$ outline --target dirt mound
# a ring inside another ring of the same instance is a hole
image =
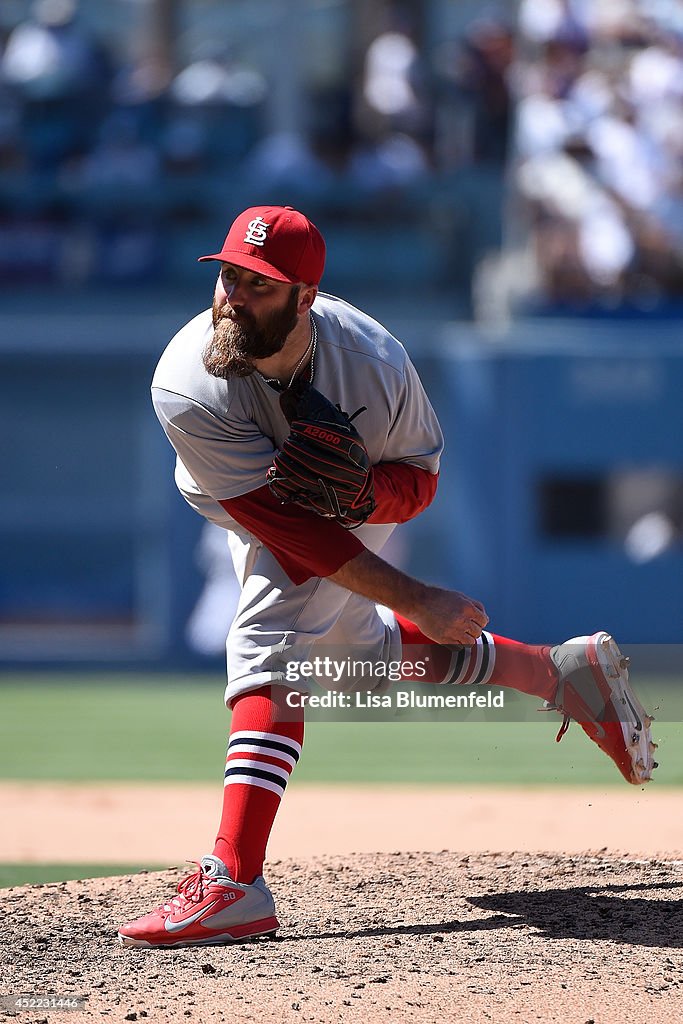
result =
[[[278,941],[260,940],[234,946],[155,951],[124,949],[115,942],[116,925],[169,898],[182,870],[3,890],[3,941],[0,957],[4,1018],[17,1012],[8,996],[85,997],[85,1010],[66,1013],[37,1005],[18,1011],[18,1020],[77,1024],[81,1021],[254,1021],[265,1024],[287,1021],[340,1022],[463,1022],[469,1024],[545,1022],[615,1024],[641,1019],[663,1024],[683,1021],[683,861],[613,859],[606,855],[565,856],[494,853],[468,856],[446,853],[402,853],[270,863],[267,872],[283,926]]]

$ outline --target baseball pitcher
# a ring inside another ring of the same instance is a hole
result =
[[[427,659],[433,684],[510,687],[538,698],[562,718],[558,739],[573,719],[614,762],[628,783],[642,785],[654,769],[650,722],[628,679],[626,663],[611,635],[602,631],[554,646],[531,646],[487,632],[488,617],[482,603],[459,592],[431,586],[388,565],[380,552],[397,524],[413,519],[429,506],[436,494],[443,440],[437,417],[404,347],[374,319],[339,298],[319,291],[326,256],[322,234],[305,215],[289,207],[248,208],[235,219],[220,250],[200,259],[219,265],[212,308],[196,316],[174,337],[160,359],[152,384],[153,407],[177,455],[175,477],[180,493],[197,512],[225,530],[242,593],[227,640],[226,704],[232,713],[221,820],[214,846],[168,901],[119,930],[123,945],[145,947],[220,944],[273,933],[279,928],[273,898],[262,875],[267,840],[289,778],[301,755],[304,731],[302,703],[287,698],[310,690],[311,678],[291,671],[325,649],[360,649],[375,662]],[[354,686],[351,678],[334,681],[336,686]]]

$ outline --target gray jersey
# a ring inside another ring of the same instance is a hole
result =
[[[183,496],[198,512],[221,525],[230,526],[230,518],[216,502],[244,494],[263,485],[276,448],[280,448],[290,429],[280,407],[278,393],[258,374],[224,381],[205,372],[201,355],[213,331],[210,309],[193,318],[173,339],[160,359],[151,385],[155,411],[177,455],[176,482]],[[372,463],[400,461],[411,463],[436,474],[444,442],[437,418],[404,347],[375,320],[338,298],[320,292],[312,308],[318,332],[313,386],[351,415],[362,406],[368,407],[354,422],[364,440]]]

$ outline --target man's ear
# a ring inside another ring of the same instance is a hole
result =
[[[312,306],[318,293],[317,287],[303,285],[300,290],[298,299],[297,312],[299,316],[306,314]]]

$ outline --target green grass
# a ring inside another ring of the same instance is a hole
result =
[[[99,675],[74,681],[58,676],[21,676],[0,684],[0,778],[82,781],[121,780],[158,781],[215,781],[221,774],[230,717],[222,703],[223,679],[191,676],[169,678]],[[460,720],[308,722],[303,756],[293,778],[293,785],[316,782],[608,785],[624,785],[610,761],[573,725],[561,744],[554,743],[558,716],[536,714],[537,700],[521,698],[527,721],[502,721],[491,712],[489,721]],[[659,709],[654,738],[660,743],[658,785],[683,785],[683,693],[668,680],[652,678],[638,683],[646,706]]]
[[[42,884],[77,879],[133,874],[142,870],[160,870],[156,866],[146,865],[132,865],[62,864],[24,864],[0,863],[0,888],[4,888],[29,884]]]

